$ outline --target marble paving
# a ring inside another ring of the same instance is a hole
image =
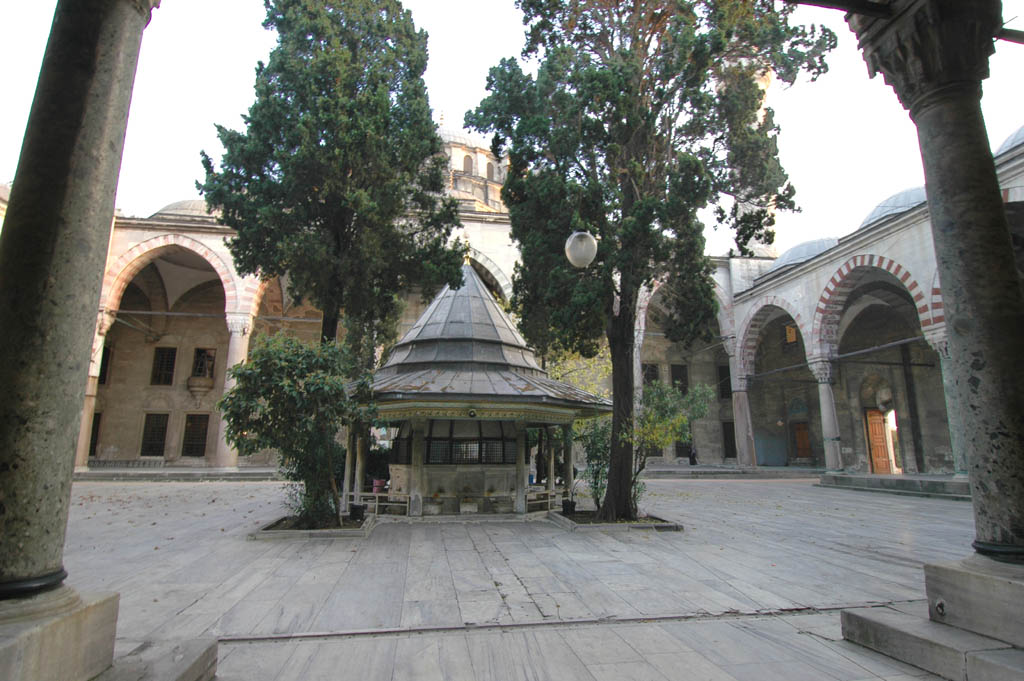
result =
[[[380,524],[369,538],[248,541],[249,532],[283,514],[286,490],[281,483],[75,483],[65,553],[69,583],[81,590],[115,590],[121,593],[117,654],[124,654],[143,641],[215,636],[220,638],[220,679],[699,679],[711,681],[927,679],[927,674],[842,642],[838,629],[838,607],[918,601],[924,597],[922,563],[966,556],[974,533],[971,506],[963,502],[816,488],[810,480],[650,480],[644,506],[685,526],[685,532],[565,532],[548,521]]]

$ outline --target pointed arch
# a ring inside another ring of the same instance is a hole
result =
[[[854,255],[843,263],[832,276],[820,296],[814,315],[811,339],[811,345],[821,357],[831,357],[836,354],[839,340],[838,331],[843,309],[847,301],[865,273],[873,269],[882,270],[892,275],[907,291],[914,303],[922,330],[927,329],[933,322],[925,290],[906,267],[890,258],[872,254]]]
[[[794,320],[805,343],[809,337],[804,319],[795,305],[785,299],[778,296],[764,296],[756,301],[749,311],[738,331],[736,348],[737,358],[738,380],[744,380],[746,376],[753,373],[754,362],[762,328],[773,315],[773,310],[782,310]]]
[[[160,251],[167,247],[176,246],[187,249],[204,259],[216,273],[224,289],[226,311],[237,310],[238,293],[233,269],[227,265],[221,257],[208,247],[195,239],[177,234],[165,234],[142,242],[123,253],[105,273],[100,301],[100,309],[107,310],[118,307],[126,287],[139,272],[158,257]]]

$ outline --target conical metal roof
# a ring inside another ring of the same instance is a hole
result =
[[[478,407],[482,418],[494,417],[509,418],[516,416],[508,411],[529,405],[525,413],[536,419],[546,405],[552,409],[551,420],[564,420],[567,415],[587,415],[610,411],[610,401],[548,377],[506,313],[502,310],[472,267],[463,265],[463,285],[460,289],[444,288],[414,325],[395,346],[384,366],[375,373],[372,388],[376,402],[383,415],[398,411],[408,418],[422,405],[424,415],[443,416],[431,406],[443,401],[450,410],[444,417],[457,417],[459,408]]]

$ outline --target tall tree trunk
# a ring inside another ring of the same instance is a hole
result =
[[[340,317],[340,312],[339,308],[335,307],[332,309],[324,309],[321,330],[321,343],[332,343],[336,341],[338,324]]]
[[[633,418],[634,386],[633,364],[636,288],[624,276],[621,282],[618,314],[611,316],[607,334],[612,363],[613,415],[607,491],[598,516],[605,520],[635,519],[636,513],[631,501],[631,489],[633,473],[633,444],[623,437],[631,431]]]

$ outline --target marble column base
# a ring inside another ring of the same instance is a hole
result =
[[[960,560],[924,566],[930,619],[1003,641],[1019,647],[1024,647],[1024,571],[1024,564],[1001,562],[976,554]]]
[[[112,663],[117,621],[119,597],[116,593],[79,594],[66,585],[29,598],[0,601],[0,678],[9,681],[87,681],[107,669]]]

